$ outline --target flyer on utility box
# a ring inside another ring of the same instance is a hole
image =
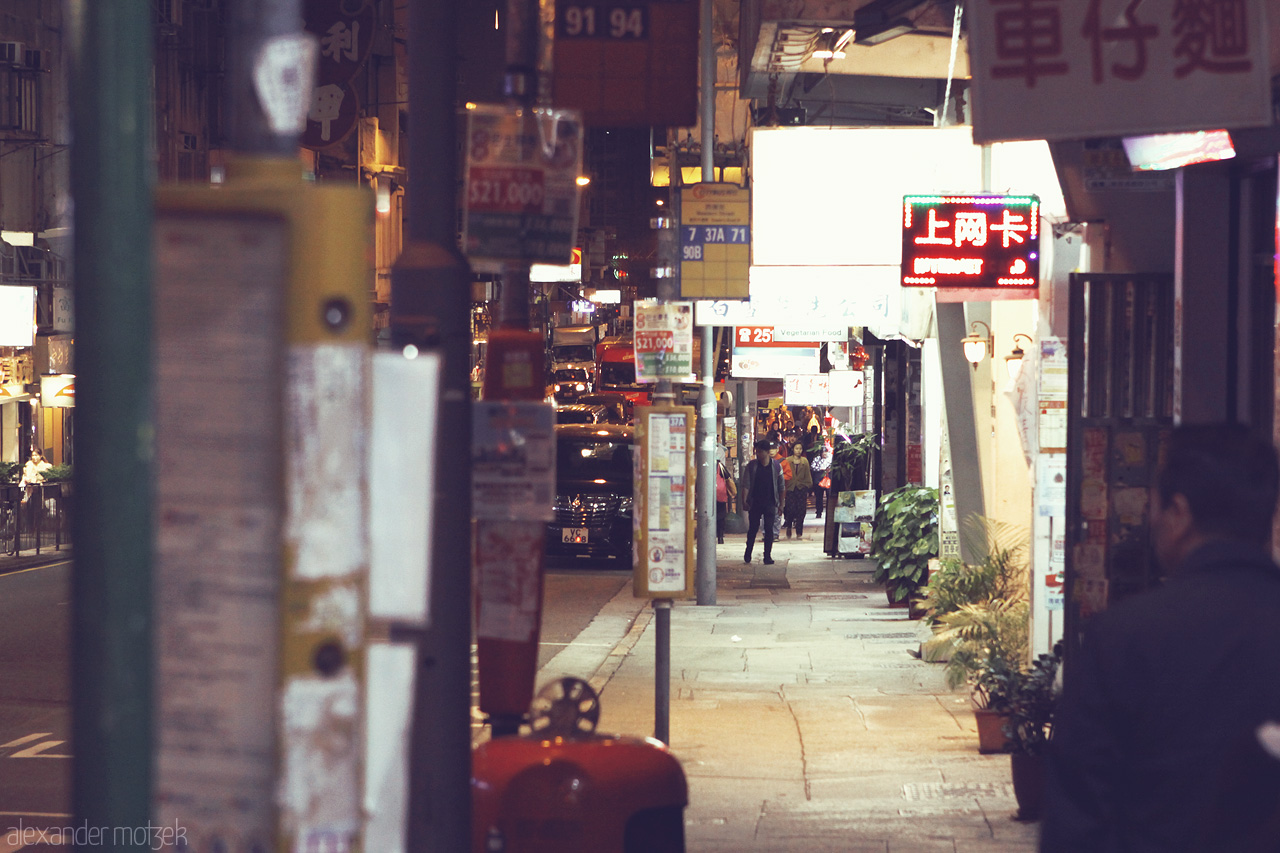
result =
[[[636,381],[640,383],[655,383],[663,378],[678,383],[695,382],[694,363],[694,340],[693,336],[694,314],[692,302],[661,302],[657,300],[636,300],[634,307],[634,340],[636,371]]]

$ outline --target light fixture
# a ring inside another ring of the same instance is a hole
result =
[[[1011,380],[1016,381],[1020,375],[1025,354],[1024,350],[1018,345],[1018,339],[1023,338],[1028,340],[1029,346],[1032,342],[1032,338],[1026,334],[1018,333],[1013,336],[1015,345],[1013,351],[1005,358],[1007,371]]]
[[[391,201],[394,185],[391,174],[380,173],[375,176],[375,210],[377,214],[382,215],[390,214],[391,209]]]
[[[591,182],[591,178],[586,175],[581,175],[575,178],[576,185],[580,187],[584,187],[588,186]]]
[[[988,325],[982,321],[971,321],[971,335],[964,337],[961,341],[966,359],[975,367],[985,358],[989,350],[994,351],[993,336]],[[976,329],[980,324],[986,331],[986,337],[978,335]]]

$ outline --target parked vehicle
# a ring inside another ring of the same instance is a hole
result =
[[[547,525],[545,541],[547,556],[582,558],[607,558],[629,568],[631,564],[633,485],[632,453],[633,431],[630,426],[594,424],[590,425],[559,425],[555,427],[557,450],[556,496],[554,501],[555,519]]]
[[[580,395],[590,392],[593,388],[593,378],[590,372],[584,367],[563,367],[552,371],[551,383],[554,397],[557,402],[566,403],[575,401]]]
[[[631,337],[618,337],[604,340],[597,348],[597,378],[596,387],[598,391],[622,394],[633,405],[649,405],[651,398],[649,386],[637,383],[634,348]]]
[[[599,339],[598,327],[589,325],[552,327],[551,332],[551,367],[553,371],[569,367],[582,368],[589,371],[593,370],[596,346]]]

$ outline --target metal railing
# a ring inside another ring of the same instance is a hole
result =
[[[42,484],[23,487],[14,484],[0,485],[0,555],[14,556],[31,550],[38,554],[45,550],[59,550],[70,543],[70,503],[72,490],[71,483]]]

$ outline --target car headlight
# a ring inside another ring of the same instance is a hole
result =
[[[562,386],[560,384],[556,384],[554,387],[555,391],[559,392],[560,391],[562,390]]]
[[[585,390],[585,385],[582,383],[578,383],[574,386],[576,390],[581,391]]]

